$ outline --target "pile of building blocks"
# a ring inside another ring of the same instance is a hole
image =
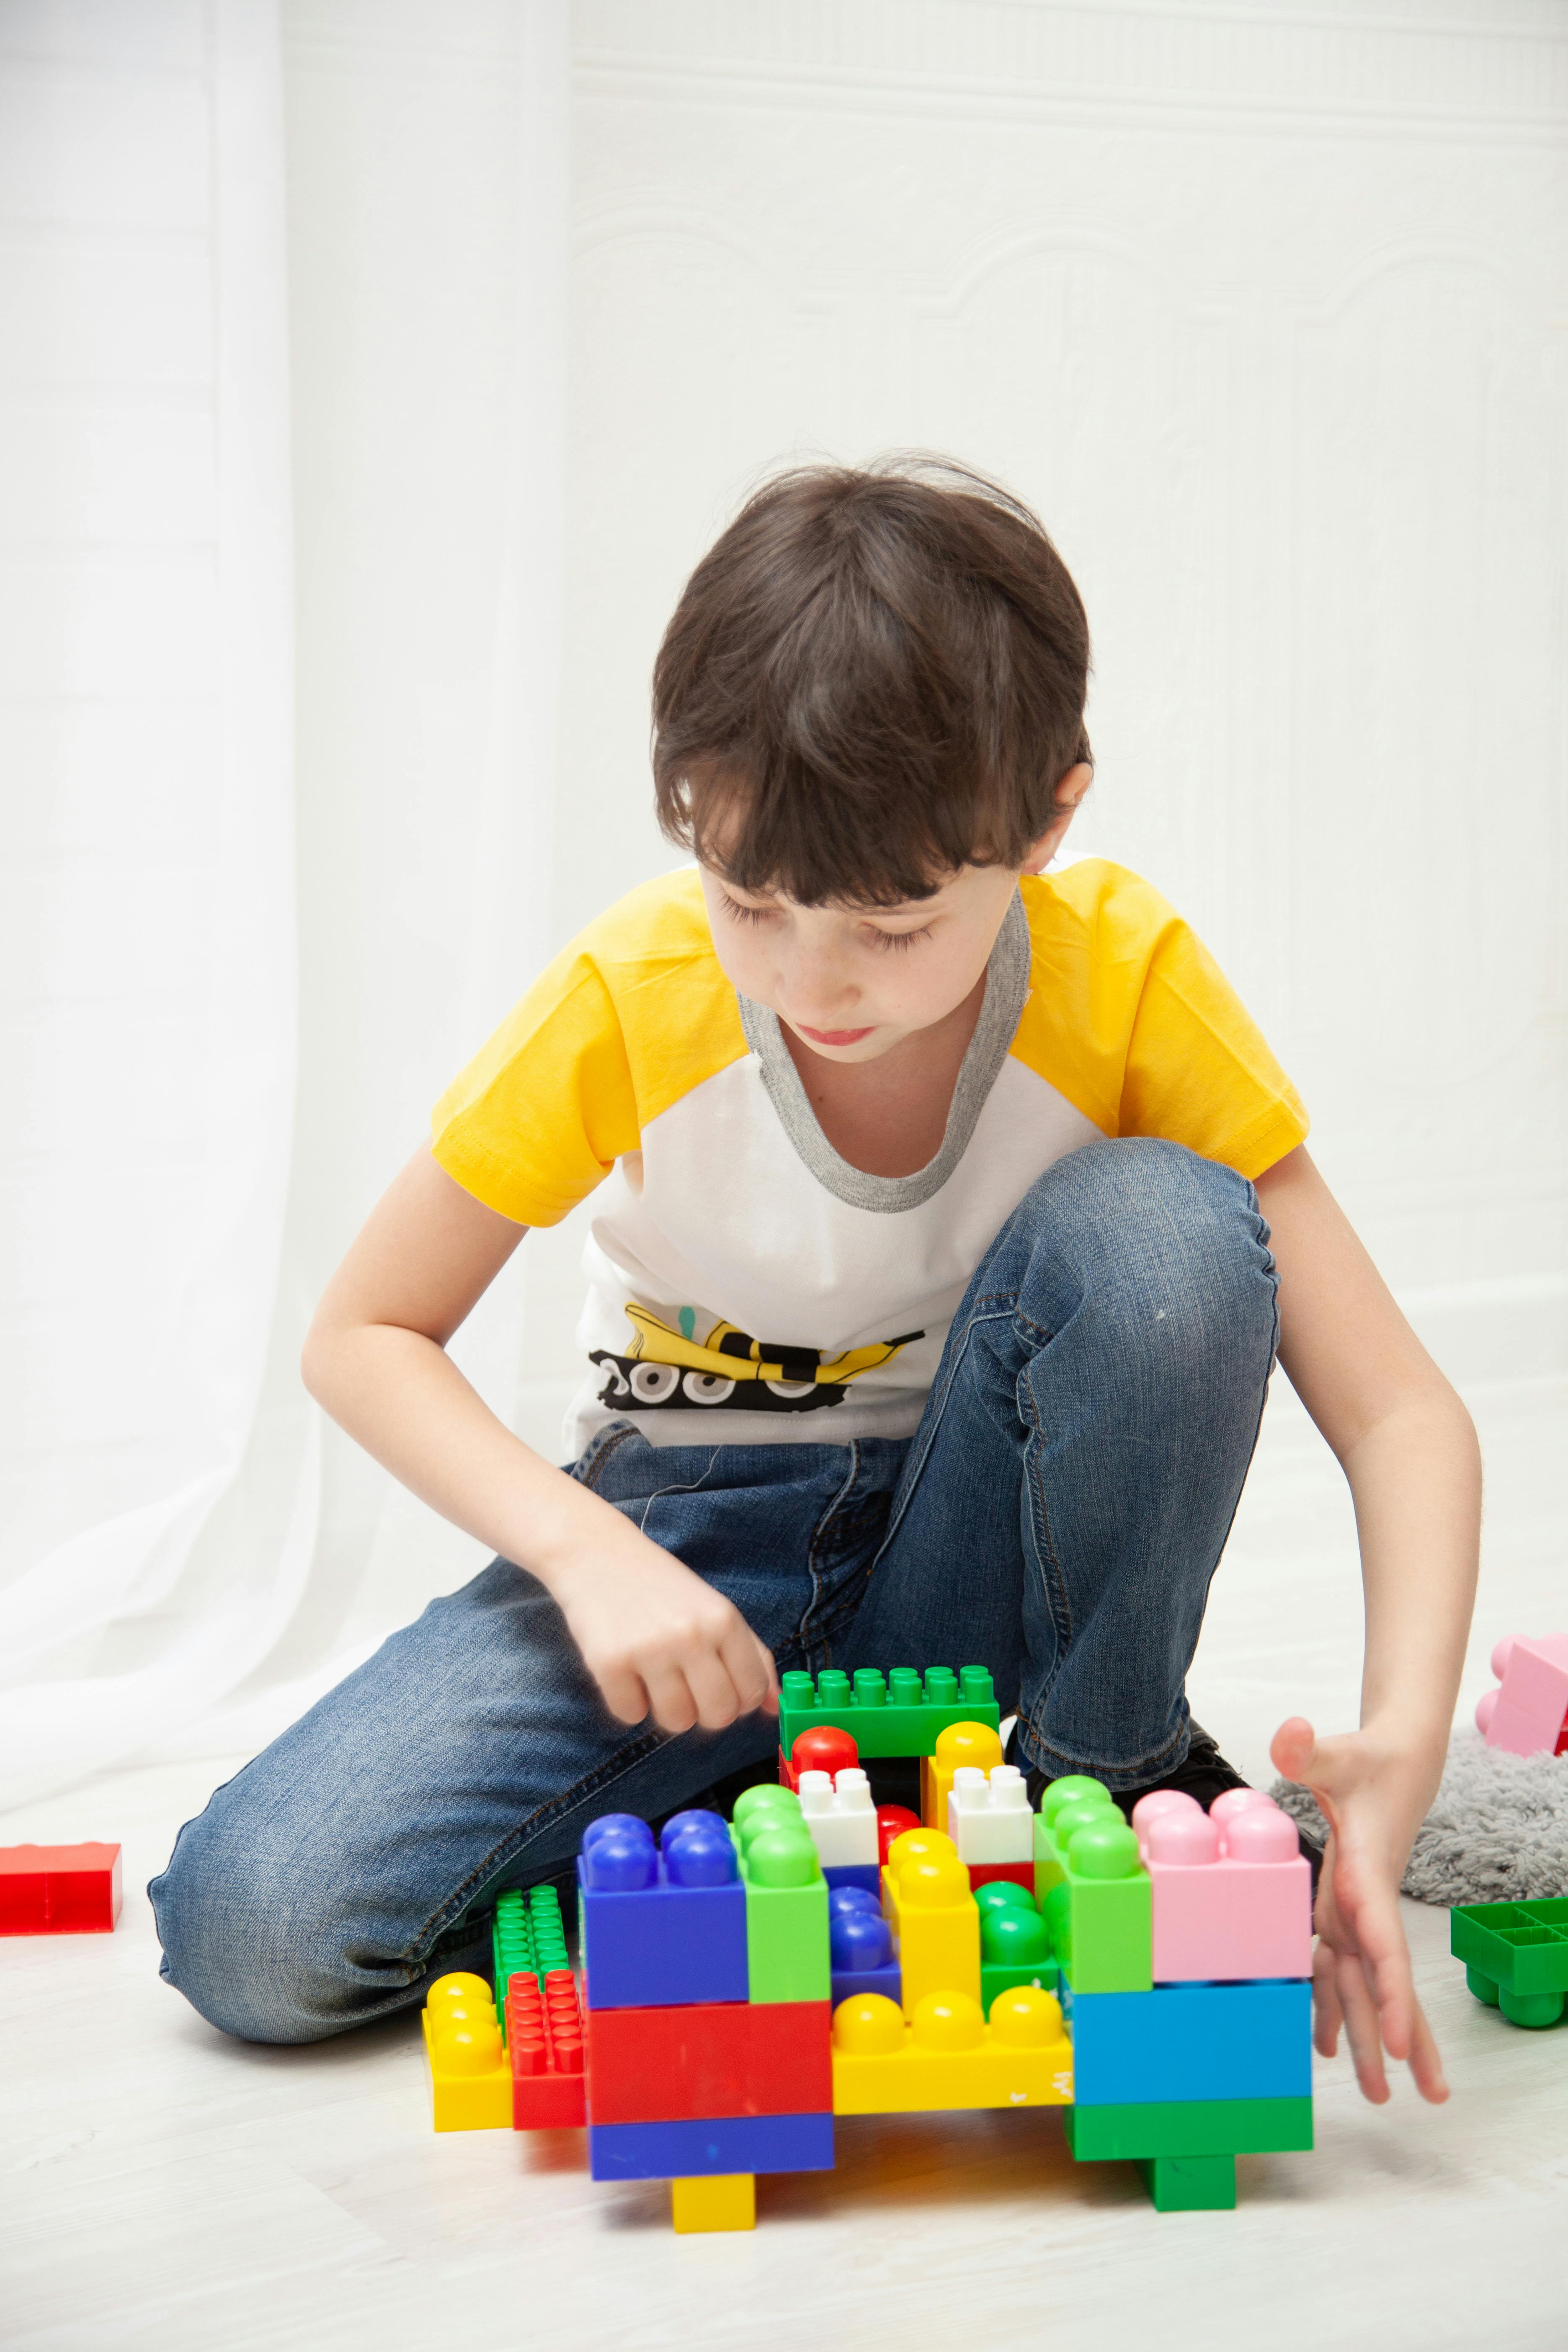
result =
[[[784,1676],[779,1783],[746,1790],[728,1822],[706,1810],[676,1814],[658,1835],[637,1816],[612,1813],[589,1825],[578,1860],[581,1990],[570,1970],[554,1890],[503,1895],[497,1906],[495,1980],[451,1975],[431,1987],[424,2021],[438,2129],[586,2123],[589,2170],[595,2180],[669,2179],[677,2231],[748,2229],[754,2221],[756,2174],[832,2168],[837,2116],[1057,2105],[1077,2160],[1135,2159],[1158,2210],[1234,2206],[1237,2154],[1310,2148],[1311,1885],[1294,1823],[1260,1790],[1229,1790],[1208,1810],[1171,1790],[1142,1799],[1130,1825],[1103,1785],[1079,1775],[1052,1782],[1032,1812],[1022,1774],[1004,1761],[990,1676],[972,1668]],[[919,1758],[922,1815],[875,1803],[862,1759]]]
[[[1536,2030],[1557,2025],[1568,2002],[1568,1897],[1514,1903],[1500,1902],[1455,1906],[1450,1913],[1451,1951],[1466,1967],[1468,1989],[1479,2000],[1497,2008],[1514,2025]]]
[[[1490,1664],[1500,1686],[1483,1694],[1476,1707],[1476,1721],[1489,1746],[1521,1756],[1568,1754],[1568,1633],[1532,1639],[1506,1637],[1493,1649]]]
[[[113,1930],[121,1909],[121,1850],[119,1843],[88,1843],[67,1846],[21,1845],[0,1849],[0,1935],[106,1933]]]

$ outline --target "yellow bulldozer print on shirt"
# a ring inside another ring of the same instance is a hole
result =
[[[605,1370],[607,1378],[598,1402],[617,1412],[721,1406],[729,1409],[795,1413],[842,1403],[849,1382],[887,1362],[924,1333],[917,1332],[850,1349],[825,1361],[819,1350],[762,1341],[721,1320],[715,1321],[700,1342],[695,1336],[695,1310],[680,1309],[679,1328],[630,1301],[625,1309],[637,1335],[626,1356],[595,1349],[589,1360]]]

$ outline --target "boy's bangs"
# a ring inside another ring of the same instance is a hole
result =
[[[673,795],[678,832],[701,865],[738,889],[756,894],[776,893],[801,906],[888,907],[932,898],[965,866],[1004,863],[1007,853],[988,848],[953,821],[962,813],[949,802],[940,833],[912,809],[889,807],[889,795],[868,793],[848,797],[816,780],[756,781],[714,763],[701,763],[688,772]]]

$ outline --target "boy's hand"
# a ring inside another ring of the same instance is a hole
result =
[[[1309,1722],[1296,1717],[1281,1726],[1271,1745],[1271,1759],[1283,1776],[1309,1788],[1331,1827],[1315,1906],[1315,2046],[1322,2056],[1335,2055],[1342,2021],[1346,2030],[1362,2091],[1374,2104],[1390,2097],[1383,2053],[1407,2062],[1418,2091],[1432,2104],[1449,2096],[1434,2038],[1414,1991],[1409,1954],[1398,1910],[1398,1891],[1408,1853],[1433,1791],[1425,1760],[1366,1730],[1318,1741]]]
[[[661,1729],[676,1735],[697,1727],[718,1732],[753,1710],[777,1713],[778,1686],[773,1656],[730,1601],[624,1519],[547,1580],[584,1659],[615,1717],[630,1725],[651,1717]]]

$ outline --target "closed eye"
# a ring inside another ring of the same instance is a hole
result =
[[[772,919],[776,909],[751,907],[734,899],[726,892],[721,890],[720,894],[722,906],[728,916],[738,922],[754,925]]]
[[[930,925],[901,933],[889,933],[873,928],[872,935],[879,948],[889,951],[906,951],[918,941],[928,939],[932,933]]]

